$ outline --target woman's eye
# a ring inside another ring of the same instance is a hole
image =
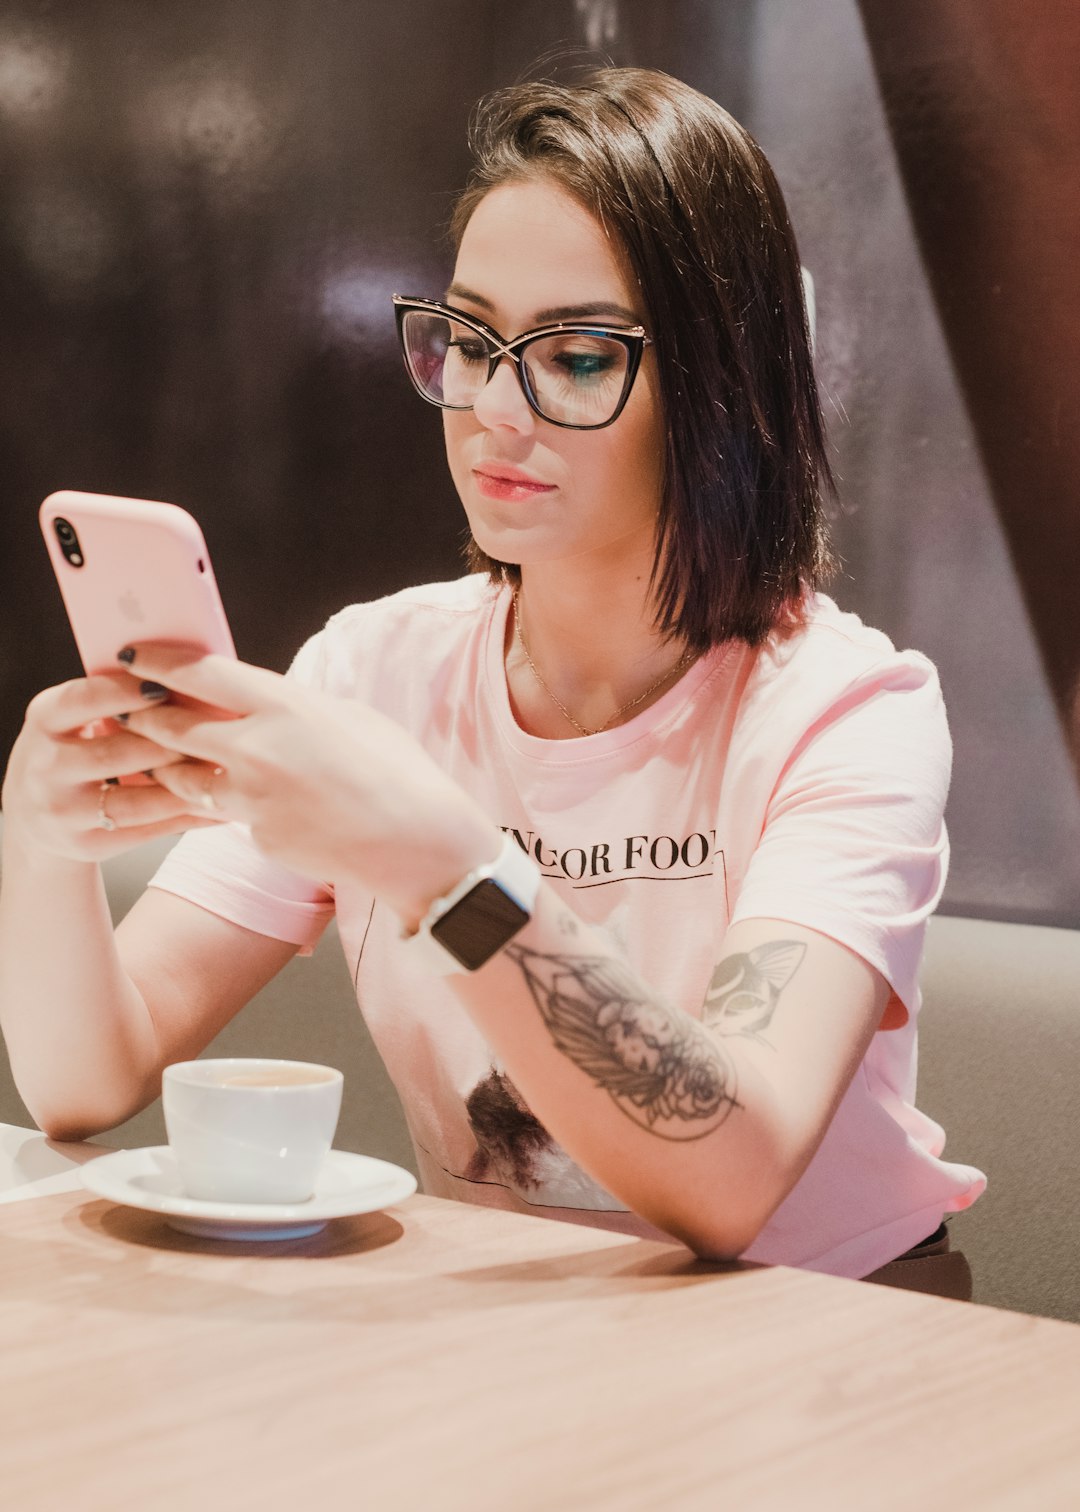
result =
[[[576,382],[589,382],[601,378],[611,370],[613,360],[608,354],[597,352],[580,352],[564,351],[556,358],[556,363],[565,376]]]
[[[450,341],[447,348],[456,354],[458,360],[470,363],[486,363],[488,359],[487,349],[484,343],[476,338],[464,338]]]

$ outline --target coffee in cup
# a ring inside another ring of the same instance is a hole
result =
[[[251,1058],[191,1060],[166,1067],[163,1075],[162,1098],[167,1134],[186,1195],[196,1199],[228,1203],[301,1203],[311,1198],[335,1132],[341,1104],[343,1077],[339,1070],[314,1063]]]
[[[278,1062],[279,1069],[260,1069],[231,1072],[222,1076],[219,1083],[224,1086],[246,1086],[279,1087],[317,1083],[332,1080],[338,1074],[326,1068],[307,1064]]]

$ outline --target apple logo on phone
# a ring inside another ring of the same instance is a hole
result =
[[[145,615],[139,600],[133,591],[129,590],[119,596],[117,602],[122,615],[129,620],[138,623],[144,622]]]

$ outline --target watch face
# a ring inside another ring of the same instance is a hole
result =
[[[501,949],[529,920],[530,914],[508,895],[494,879],[488,878],[480,882],[431,926],[431,935],[468,970],[476,970]]]

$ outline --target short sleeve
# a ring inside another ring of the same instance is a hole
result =
[[[782,769],[771,795],[762,832],[735,902],[731,922],[747,918],[774,918],[800,924],[833,938],[857,953],[884,976],[901,1002],[914,1011],[918,1002],[917,978],[927,920],[939,901],[947,872],[948,842],[943,815],[951,771],[951,741],[936,671],[926,659],[914,653],[894,654],[853,682],[805,732]]]
[[[186,833],[170,852],[148,884],[192,902],[229,921],[266,936],[297,945],[303,954],[309,954],[335,913],[333,891],[267,858],[255,845],[246,826],[233,823]],[[324,656],[322,635],[315,635],[300,649],[287,674],[309,686],[320,686]]]
[[[255,845],[245,825],[229,824],[212,829],[190,831],[174,846],[148,885],[184,898],[233,923],[269,937],[297,945],[304,954],[309,954],[335,913],[333,894],[326,888],[266,858]]]

